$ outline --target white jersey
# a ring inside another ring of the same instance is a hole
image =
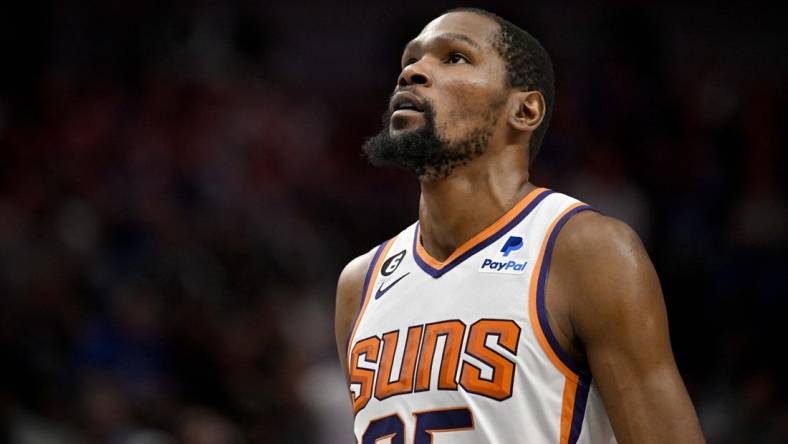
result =
[[[433,258],[422,248],[417,222],[377,248],[365,279],[361,303],[349,335],[348,359],[351,398],[355,415],[354,430],[359,444],[438,444],[521,443],[534,444],[615,443],[609,420],[588,369],[577,366],[559,345],[547,322],[544,295],[551,255],[559,229],[574,214],[591,208],[574,199],[547,189],[536,189],[489,227],[468,241],[442,262]]]

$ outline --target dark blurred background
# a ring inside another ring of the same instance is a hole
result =
[[[349,404],[333,343],[333,305],[336,277],[345,263],[409,225],[417,216],[418,185],[408,173],[373,169],[359,156],[362,141],[379,130],[382,112],[398,75],[401,48],[435,15],[458,4],[440,1],[321,4],[289,2],[140,0],[119,2],[36,1],[4,3],[0,10],[0,440],[5,443],[205,443],[351,443]],[[788,213],[785,174],[788,50],[784,13],[766,4],[596,1],[480,4],[533,32],[552,55],[557,75],[557,103],[543,151],[535,166],[534,183],[577,196],[634,226],[646,243],[663,283],[675,353],[710,443],[788,443],[788,396],[785,378]]]

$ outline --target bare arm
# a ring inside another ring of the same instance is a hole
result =
[[[670,343],[663,296],[655,270],[641,242],[632,229],[620,221],[594,213],[586,212],[571,218],[558,236],[553,265],[562,276],[572,276],[564,307],[573,336],[579,342],[598,387],[619,443],[704,443],[704,438],[694,409],[675,363]]]
[[[347,338],[361,300],[361,294],[365,276],[373,256],[373,251],[352,260],[343,270],[340,275],[337,287],[335,311],[335,334],[340,363],[346,379],[348,377],[347,356]]]

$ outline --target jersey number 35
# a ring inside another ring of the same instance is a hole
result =
[[[432,444],[432,434],[438,432],[447,432],[471,429],[474,427],[473,418],[469,408],[457,408],[456,409],[436,410],[414,413],[415,425],[413,444]],[[374,444],[380,440],[390,438],[392,444],[404,444],[405,432],[405,423],[397,413],[370,422],[362,438],[362,444]]]

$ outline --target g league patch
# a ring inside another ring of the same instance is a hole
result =
[[[524,273],[527,264],[527,260],[509,256],[522,248],[524,244],[522,237],[516,236],[509,236],[496,256],[492,258],[484,258],[479,268],[478,272],[491,273],[518,274]]]

